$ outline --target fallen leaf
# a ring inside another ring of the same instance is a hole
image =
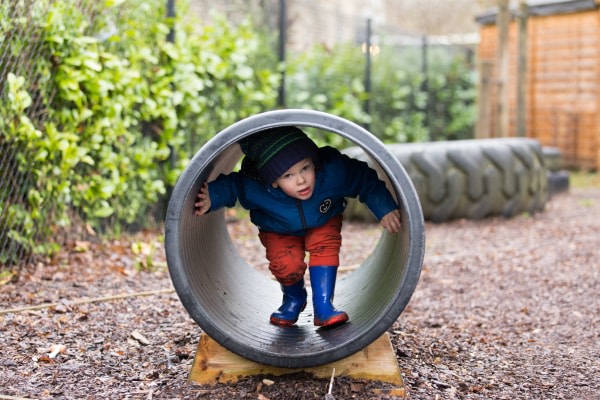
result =
[[[46,355],[43,355],[36,359],[37,362],[53,363],[54,362],[50,357]]]
[[[150,344],[150,341],[140,333],[137,331],[133,331],[131,334],[131,336],[141,344],[143,345],[147,345]]]
[[[351,392],[360,392],[363,390],[365,385],[362,383],[351,383],[351,384],[350,388]]]
[[[58,354],[64,354],[66,350],[66,346],[64,345],[60,345],[54,344],[49,348],[50,354],[47,356],[51,359],[55,358]]]
[[[55,306],[50,308],[56,313],[63,314],[68,312],[68,307],[64,303],[60,303]]]
[[[86,252],[90,250],[91,244],[89,241],[82,241],[76,240],[75,242],[74,251],[79,252]]]

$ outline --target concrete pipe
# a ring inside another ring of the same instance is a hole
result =
[[[169,203],[166,220],[165,245],[169,271],[178,296],[189,314],[206,334],[229,350],[247,359],[263,364],[288,368],[312,367],[339,360],[365,348],[388,330],[407,305],[417,285],[424,257],[424,227],[422,210],[412,183],[402,166],[377,138],[361,127],[349,121],[326,113],[308,110],[278,110],[255,115],[235,123],[217,134],[197,152],[178,180]],[[230,173],[242,157],[238,140],[262,130],[280,126],[310,127],[338,134],[364,149],[401,206],[403,223],[402,231],[395,235],[382,234],[375,249],[357,270],[337,280],[335,305],[349,314],[350,322],[332,329],[317,329],[312,322],[312,309],[309,292],[309,303],[294,328],[282,328],[269,324],[269,314],[280,306],[281,296],[279,284],[248,264],[240,255],[227,230],[223,209],[200,217],[193,215],[195,197],[202,183],[214,179],[221,173]]]

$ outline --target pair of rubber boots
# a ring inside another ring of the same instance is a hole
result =
[[[345,323],[348,319],[348,315],[345,312],[336,310],[332,304],[335,287],[337,271],[337,266],[314,266],[309,268],[312,291],[312,296],[314,311],[314,325],[321,327],[331,327]],[[278,326],[287,327],[294,325],[297,320],[299,315],[305,309],[307,298],[307,293],[304,283],[304,279],[299,280],[301,281],[289,286],[280,285],[283,292],[283,301],[278,310],[273,313],[270,318],[271,323]]]

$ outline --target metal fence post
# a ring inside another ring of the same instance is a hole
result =
[[[372,33],[371,20],[369,17],[367,20],[365,49],[366,59],[365,75],[364,79],[365,79],[364,85],[365,85],[366,98],[364,104],[364,110],[367,115],[370,115],[370,107],[371,85],[371,39]],[[365,128],[369,131],[369,123],[365,123]]]
[[[176,14],[175,13],[175,0],[167,0],[167,17],[171,19],[175,18]],[[167,37],[167,41],[173,43],[174,43],[175,39],[175,33],[174,24],[172,24]]]
[[[285,89],[286,83],[285,67],[284,65],[286,56],[285,52],[286,48],[287,34],[287,7],[286,0],[279,0],[279,32],[278,55],[279,62],[282,66],[281,71],[281,78],[278,95],[278,106],[285,109],[286,101],[286,93]]]
[[[518,18],[519,18],[518,31],[519,31],[518,42],[517,75],[517,105],[516,109],[517,127],[517,136],[522,137],[527,137],[527,77],[528,59],[527,55],[528,45],[528,35],[527,31],[528,15],[529,12],[527,3],[523,0],[521,0]]]
[[[431,128],[430,119],[431,97],[429,92],[428,69],[429,69],[428,58],[428,39],[427,35],[422,36],[421,54],[422,60],[421,67],[421,71],[423,79],[422,84],[421,91],[426,95],[425,104],[425,117],[424,122],[425,128],[429,129],[430,139],[434,139],[431,134],[432,134]]]
[[[167,41],[171,43],[175,43],[175,24],[174,19],[176,15],[175,8],[175,0],[167,0],[166,6],[167,10],[167,17],[170,21],[170,27],[169,32],[167,35]],[[168,144],[169,152],[169,165],[171,169],[175,168],[177,160],[174,146]],[[163,217],[166,216],[166,207],[172,195],[173,187],[171,184],[168,184],[166,190],[167,188],[167,197],[164,205],[160,211]]]

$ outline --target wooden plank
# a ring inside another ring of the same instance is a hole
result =
[[[492,76],[492,65],[491,61],[482,61],[479,68],[480,72],[480,78],[478,86],[478,115],[475,133],[477,138],[488,138],[491,136],[492,116],[492,84],[493,77]]]
[[[395,385],[391,388],[381,388],[380,393],[405,397],[406,392],[389,335],[386,333],[364,349],[344,359],[321,366],[306,368],[287,368],[275,367],[254,362],[231,352],[203,333],[200,338],[197,350],[188,380],[194,383],[204,385],[214,385],[218,383],[235,383],[241,378],[260,375],[268,375],[281,376],[301,372],[305,372],[322,379],[330,379],[334,367],[336,376],[343,376],[355,379],[375,381]]]
[[[596,107],[594,128],[591,129],[593,139],[590,147],[595,154],[592,154],[593,159],[591,162],[591,168],[600,171],[600,95],[597,95],[595,103]],[[600,31],[600,12],[596,12],[595,21],[588,24],[595,27]],[[600,90],[600,73],[596,73],[596,85]],[[596,70],[598,70],[600,62],[600,51],[599,49]],[[590,35],[596,42],[600,34],[596,33],[594,36]],[[595,3],[600,4],[600,0]]]
[[[527,89],[528,83],[527,75],[529,54],[528,53],[528,32],[527,28],[528,12],[528,7],[525,0],[521,0],[519,8],[520,10],[518,29],[519,33],[518,38],[517,76],[516,81],[517,88],[516,109],[513,113],[516,113],[516,128],[517,136],[523,137],[527,136],[527,121],[528,103],[527,99],[528,91]]]
[[[498,0],[498,12],[496,18],[497,33],[498,33],[496,52],[496,96],[494,106],[494,134],[500,137],[505,137],[509,135],[509,91],[508,87],[509,81],[509,27],[510,23],[509,0]]]

